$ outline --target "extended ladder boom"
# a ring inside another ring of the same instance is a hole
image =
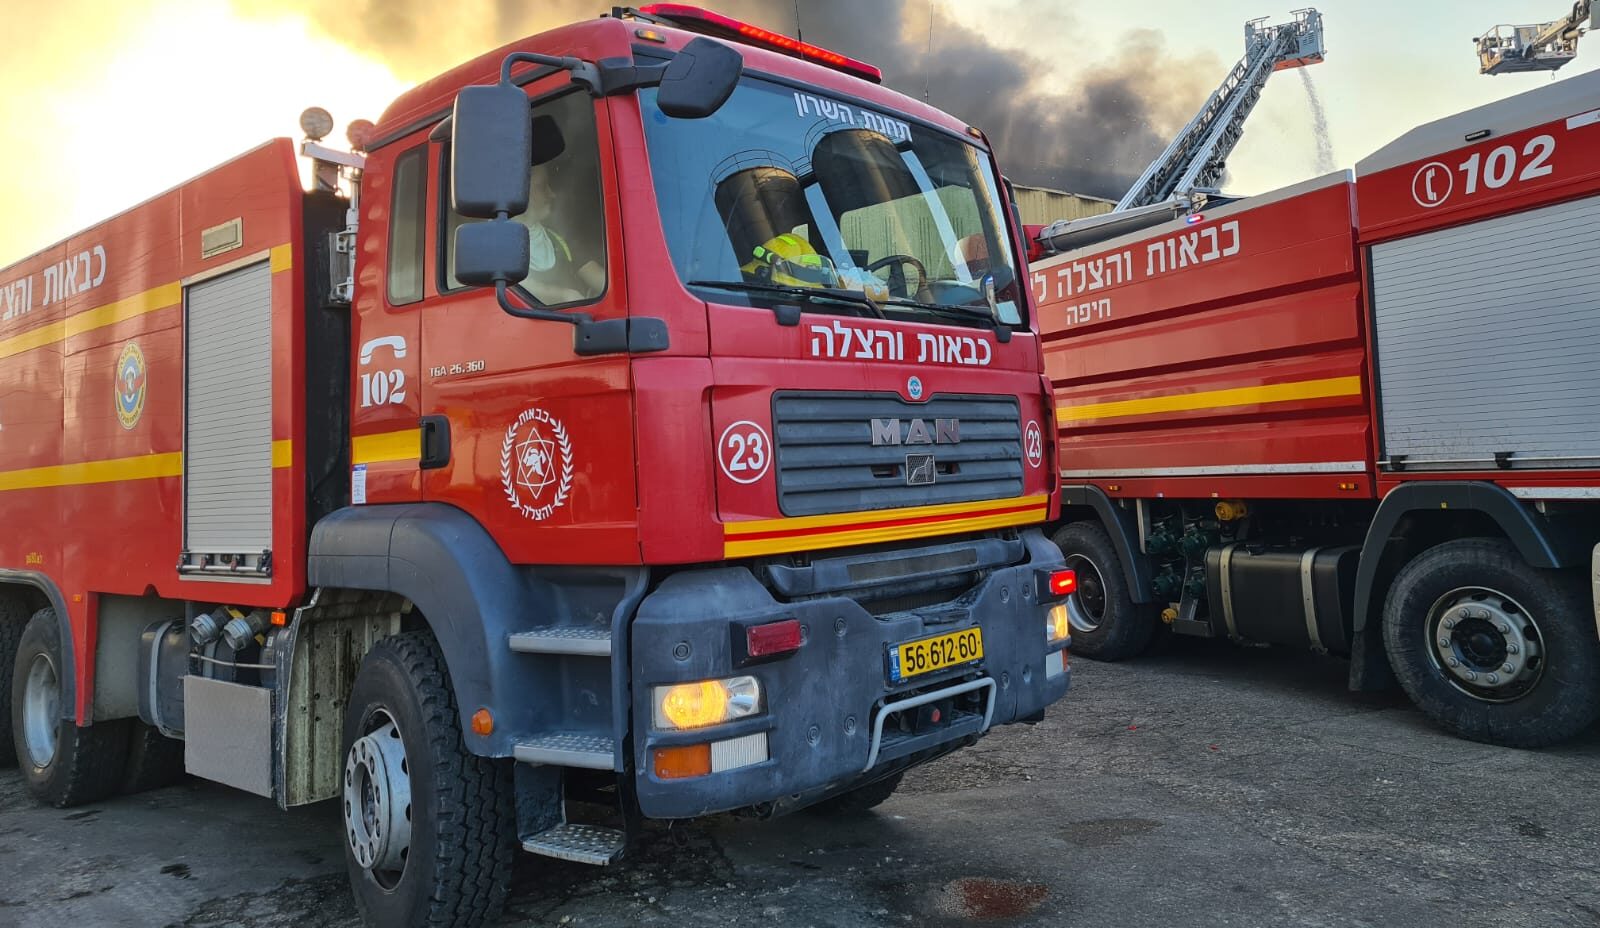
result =
[[[1227,158],[1243,134],[1243,124],[1253,110],[1269,77],[1276,71],[1321,62],[1324,54],[1322,18],[1315,9],[1296,10],[1294,21],[1271,26],[1258,19],[1246,24],[1246,53],[1196,115],[1158,158],[1153,161],[1115,207],[1119,211],[1165,202],[1176,196],[1214,186],[1221,177]]]

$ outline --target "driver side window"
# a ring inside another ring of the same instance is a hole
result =
[[[532,106],[534,145],[530,176],[529,208],[514,219],[529,228],[530,246],[529,273],[522,285],[543,306],[567,306],[595,301],[606,289],[606,241],[598,140],[593,102],[586,93],[570,91],[542,100]],[[444,224],[441,292],[464,289],[455,274],[455,231],[467,221],[445,203],[443,208]],[[448,200],[448,163],[442,165],[442,190]]]

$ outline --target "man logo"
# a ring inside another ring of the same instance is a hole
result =
[[[906,458],[906,486],[919,486],[934,485],[936,478],[936,467],[935,456],[931,454],[908,454]]]
[[[938,418],[931,420],[916,418],[905,420],[894,418],[873,418],[870,423],[872,446],[932,444],[960,444],[960,423],[958,418]]]

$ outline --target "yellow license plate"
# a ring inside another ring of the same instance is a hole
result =
[[[981,629],[975,627],[931,637],[902,643],[890,648],[888,657],[890,681],[897,683],[915,676],[978,660],[983,657]]]

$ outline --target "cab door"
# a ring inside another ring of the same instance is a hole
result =
[[[462,287],[454,276],[454,231],[464,222],[449,206],[448,141],[432,145],[436,247],[433,251],[432,293],[422,314],[423,498],[448,503],[470,513],[489,529],[514,563],[630,563],[639,561],[629,356],[624,353],[580,358],[573,350],[574,328],[564,323],[514,317],[500,308],[493,290]],[[530,229],[530,271],[523,287],[540,307],[609,320],[627,315],[616,176],[606,107],[560,74],[529,84],[534,142],[529,211],[516,218]]]

